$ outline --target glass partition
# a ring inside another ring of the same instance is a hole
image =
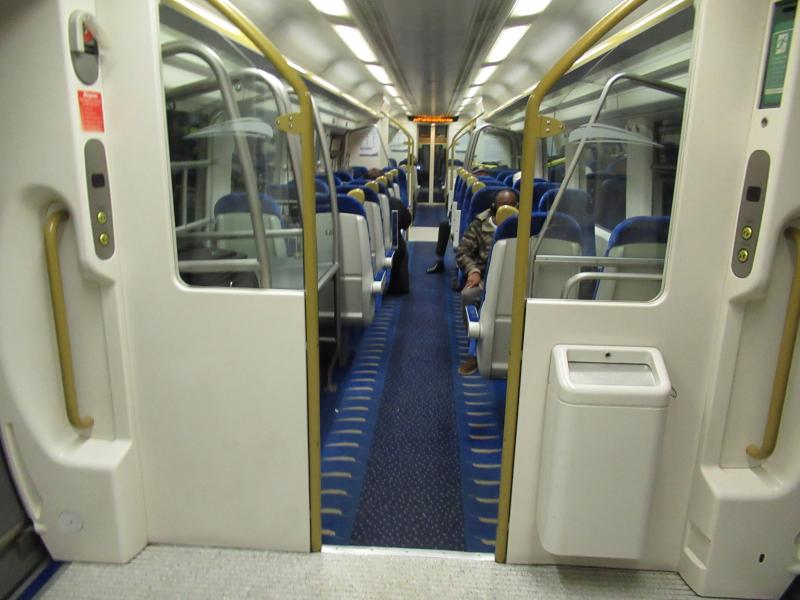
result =
[[[564,133],[542,140],[541,173],[545,176],[534,183],[532,251],[536,254],[528,289],[529,297],[616,301],[651,301],[660,294],[670,226],[692,40],[690,18],[687,26],[674,32],[670,37],[643,35],[621,46],[596,63],[549,94],[542,106],[542,114],[559,119],[565,126]]]
[[[510,131],[493,127],[485,127],[478,130],[475,134],[474,151],[470,161],[472,170],[478,166],[484,166],[488,168],[517,168],[519,162],[518,151],[518,135]]]
[[[162,22],[162,74],[167,107],[166,114],[172,176],[172,195],[179,277],[185,284],[198,286],[302,289],[302,219],[294,182],[293,151],[288,137],[275,126],[275,118],[286,110],[286,91],[280,80],[258,69],[226,40],[210,31],[200,41]]]

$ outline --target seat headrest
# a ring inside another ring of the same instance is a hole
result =
[[[608,248],[627,244],[644,243],[652,243],[663,244],[667,242],[670,220],[670,216],[637,216],[622,221],[613,230],[609,239]]]
[[[232,192],[219,199],[214,206],[214,215],[234,213],[249,213],[250,209],[246,192]],[[272,214],[280,217],[281,212],[279,205],[267,194],[260,194],[261,210],[262,214]]]
[[[359,200],[354,194],[361,190],[353,190],[347,194],[337,194],[337,206],[340,214],[353,214],[365,217],[366,215],[363,205],[363,200]]]
[[[581,244],[582,239],[580,227],[576,220],[566,214],[555,212],[545,235],[546,239],[558,239]],[[517,238],[518,217],[512,215],[499,225],[495,233],[494,240]],[[547,216],[547,213],[537,211],[531,214],[531,236],[538,235]]]
[[[559,212],[567,213],[571,215],[581,222],[592,216],[593,207],[593,203],[590,196],[586,191],[575,189],[566,189],[559,205]],[[537,210],[541,212],[547,212],[552,205],[560,188],[555,183],[556,187],[545,192],[538,203]]]
[[[495,223],[499,226],[503,224],[508,218],[513,217],[517,218],[519,213],[518,208],[508,205],[504,205],[499,208],[495,216]]]
[[[349,173],[341,171],[336,171],[335,170],[334,175],[339,178],[340,181],[344,182],[348,182],[352,180],[352,176]]]
[[[367,176],[368,168],[361,166],[352,166],[351,169],[354,179],[358,179],[363,178]]]
[[[365,201],[368,202],[380,203],[379,199],[378,194],[368,187],[361,185],[345,185],[337,188],[337,193],[339,192],[346,193],[352,190],[358,189],[363,191],[365,197]]]
[[[492,206],[496,195],[501,191],[510,189],[503,186],[487,186],[476,191],[472,197],[469,207],[469,214],[467,215],[468,223],[479,214]]]
[[[365,195],[363,189],[352,189],[343,195],[345,195],[353,198],[361,204],[365,203]]]

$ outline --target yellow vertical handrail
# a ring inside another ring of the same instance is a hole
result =
[[[468,127],[470,132],[473,130],[477,121],[484,113],[482,112],[477,115],[466,122],[454,135],[448,148],[448,176],[446,192],[448,195],[446,202],[449,200],[449,194],[453,184],[453,171],[455,167],[453,164],[454,160],[456,142],[464,135],[468,132]]]
[[[537,142],[541,136],[539,111],[544,97],[577,60],[623,19],[647,0],[624,0],[586,32],[557,62],[540,81],[529,98],[526,108],[523,137],[522,170],[512,304],[511,333],[507,391],[501,467],[501,478],[495,558],[497,562],[506,562],[508,533],[520,386],[522,349],[524,330],[526,292],[528,277],[528,260],[535,163]]]
[[[70,341],[65,300],[58,245],[58,232],[61,224],[69,219],[69,214],[64,210],[58,210],[48,216],[44,230],[44,237],[45,253],[58,350],[66,412],[69,423],[74,427],[80,429],[86,429],[92,427],[95,420],[89,416],[81,417],[78,403]]]
[[[415,144],[414,139],[410,132],[398,121],[385,112],[382,114],[401,131],[407,139],[407,184],[409,200],[409,205],[413,208],[415,203],[416,183],[415,154],[414,156]]]
[[[307,393],[310,513],[310,546],[312,551],[319,551],[321,547],[321,454],[320,427],[319,316],[317,274],[315,169],[313,108],[309,90],[299,73],[288,64],[282,54],[246,16],[228,0],[206,0],[246,36],[295,91],[299,102],[299,111],[294,120],[293,130],[301,137],[301,185],[304,221],[303,226],[303,262],[305,286],[306,349],[307,355]]]
[[[788,229],[786,233],[793,243],[795,251],[795,267],[787,305],[778,357],[774,374],[770,403],[761,446],[751,444],[747,446],[746,453],[753,458],[763,460],[769,458],[775,449],[782,418],[783,410],[800,320],[800,230],[793,227]]]

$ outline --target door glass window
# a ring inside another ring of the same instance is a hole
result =
[[[261,72],[226,40],[207,30],[202,39],[190,38],[178,27],[162,23],[161,32],[163,62],[162,67],[172,182],[172,202],[179,276],[184,283],[195,286],[302,289],[302,225],[288,138],[274,124],[279,113],[283,83]],[[263,230],[264,249],[259,250],[258,230]]]
[[[565,124],[565,132],[542,141],[542,171],[546,177],[534,183],[533,228],[536,257],[529,287],[529,297],[616,301],[651,301],[660,294],[670,226],[692,40],[690,19],[687,27],[675,30],[668,40],[656,35],[651,42],[647,34],[636,41],[636,52],[626,45],[617,48],[573,82],[555,90],[544,100],[542,114],[557,118]],[[539,232],[548,212],[551,220],[543,238]],[[663,71],[666,55],[671,69]]]

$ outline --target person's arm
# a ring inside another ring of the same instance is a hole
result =
[[[477,276],[477,280],[472,287],[480,282],[481,276],[481,271],[476,261],[480,250],[479,240],[480,236],[480,223],[477,219],[472,221],[463,236],[456,251],[456,260],[459,267],[468,277],[468,282],[472,280]]]

